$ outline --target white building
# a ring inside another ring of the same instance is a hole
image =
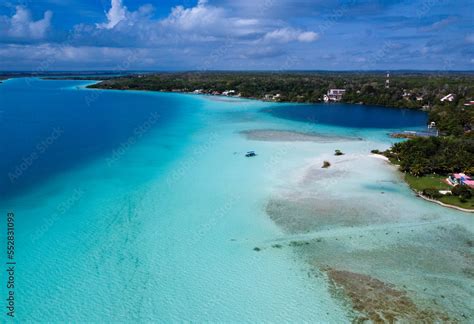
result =
[[[463,105],[466,106],[474,106],[474,101],[473,102],[472,100],[467,102]]]
[[[442,102],[447,101],[452,102],[454,100],[454,96],[453,94],[449,94],[439,100]]]
[[[340,101],[345,93],[347,91],[344,89],[329,89],[326,95],[324,95],[324,100],[325,102],[334,101]]]
[[[235,95],[236,91],[235,93],[235,90],[227,90],[223,92],[222,95],[227,96],[231,96]]]

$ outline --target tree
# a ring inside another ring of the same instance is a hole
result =
[[[453,195],[457,196],[463,201],[470,199],[472,196],[473,195],[472,190],[469,186],[463,185],[456,185],[451,191]]]

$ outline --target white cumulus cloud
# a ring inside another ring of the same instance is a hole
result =
[[[123,4],[121,0],[111,0],[111,7],[107,13],[106,11],[107,22],[98,24],[97,25],[98,28],[112,29],[113,28],[120,22],[126,19],[127,11],[127,9]]]
[[[269,42],[273,42],[286,43],[294,41],[305,42],[311,42],[315,41],[320,37],[317,33],[310,31],[302,31],[298,29],[290,28],[280,28],[282,29],[277,29],[267,33],[264,35],[263,40]]]
[[[206,5],[208,1],[200,0],[196,7],[186,8],[182,6],[173,7],[170,15],[162,21],[163,26],[174,27],[186,31],[192,30],[196,28],[201,28],[214,25],[225,17],[225,11],[221,8]]]
[[[0,33],[12,38],[31,39],[42,39],[46,37],[47,33],[51,26],[51,20],[53,15],[51,11],[44,11],[43,18],[35,21],[32,17],[31,13],[25,6],[17,6],[15,14],[11,17],[0,17],[0,26],[4,26],[0,29]]]

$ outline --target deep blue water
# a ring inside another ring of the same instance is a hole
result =
[[[37,79],[11,79],[0,85],[0,196],[6,197],[28,188],[54,175],[101,155],[108,154],[131,138],[137,139],[137,127],[144,126],[147,130],[165,125],[178,116],[181,105],[171,96],[161,96],[159,101],[151,95],[123,93],[119,91],[109,93],[105,96],[99,91],[86,91],[64,88],[82,84],[77,81],[44,81]]]
[[[271,108],[266,108],[263,110],[277,117],[298,121],[310,122],[343,127],[360,128],[372,128],[399,129],[413,127],[418,127],[427,123],[427,114],[423,112],[414,110],[391,108],[375,106],[344,104],[323,104],[301,105],[292,105],[277,105]]]

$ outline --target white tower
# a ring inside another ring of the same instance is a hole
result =
[[[388,89],[390,85],[390,74],[391,73],[387,72],[385,84],[385,88],[386,88]]]

